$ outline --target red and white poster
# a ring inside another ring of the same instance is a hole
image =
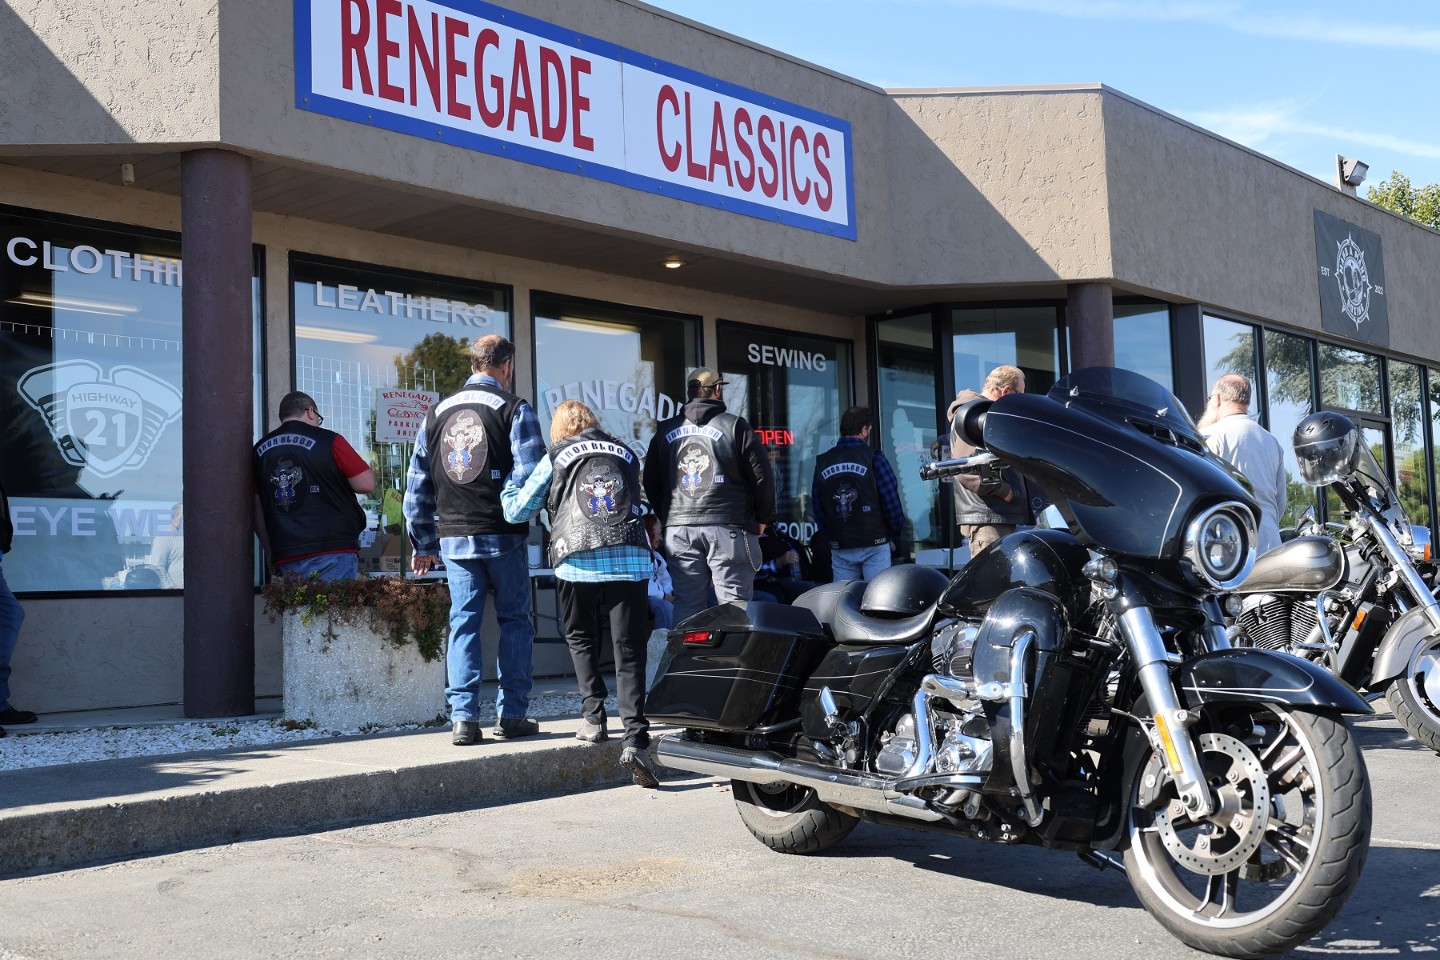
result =
[[[381,387],[375,389],[375,443],[414,442],[430,409],[439,401],[439,394],[431,391]]]

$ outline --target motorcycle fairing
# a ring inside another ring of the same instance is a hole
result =
[[[1365,715],[1373,713],[1373,709],[1353,688],[1319,665],[1282,652],[1249,648],[1237,648],[1206,653],[1183,663],[1176,671],[1176,684],[1188,708],[1198,708],[1206,704],[1239,701],[1264,702],[1338,710],[1343,713]]]
[[[1398,618],[1388,632],[1376,653],[1374,668],[1371,675],[1371,687],[1378,690],[1383,688],[1392,680],[1405,674],[1409,670],[1411,662],[1420,646],[1433,638],[1437,632],[1427,619],[1425,608],[1415,607]],[[1427,673],[1427,691],[1430,683],[1438,683],[1433,670]],[[1440,688],[1432,694],[1440,702]]]

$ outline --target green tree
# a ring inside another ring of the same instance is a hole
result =
[[[453,338],[441,333],[433,333],[425,337],[410,351],[394,359],[398,388],[432,390],[445,397],[461,389],[471,374],[468,343],[462,338]]]
[[[1414,187],[1408,177],[1398,171],[1392,171],[1390,177],[1368,188],[1365,198],[1373,203],[1414,220],[1432,229],[1440,230],[1440,184],[1433,183],[1419,188]]]

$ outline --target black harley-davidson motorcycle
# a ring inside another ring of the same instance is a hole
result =
[[[813,853],[834,847],[862,820],[938,830],[977,839],[1074,851],[1095,866],[1122,865],[1143,905],[1171,932],[1193,947],[1233,957],[1257,957],[1289,950],[1322,929],[1355,888],[1369,846],[1371,803],[1365,764],[1343,716],[1371,712],[1355,691],[1310,661],[1271,651],[1230,647],[1217,595],[1243,581],[1253,565],[1257,506],[1239,482],[1206,449],[1185,409],[1162,386],[1129,371],[1092,367],[1060,380],[1049,392],[973,401],[955,414],[964,437],[989,452],[930,465],[922,473],[935,479],[993,458],[1016,467],[1062,511],[1070,530],[1021,530],[981,552],[951,579],[915,564],[892,567],[869,582],[825,584],[786,606],[755,602],[720,605],[681,622],[670,636],[671,661],[649,697],[648,715],[684,730],[658,739],[657,756],[669,767],[729,778],[741,819],[755,837],[778,852]]]
[[[1437,569],[1431,561],[1429,528],[1411,525],[1393,487],[1349,419],[1335,412],[1318,412],[1301,420],[1292,439],[1299,469],[1308,484],[1333,491],[1344,506],[1344,522],[1321,527],[1309,512],[1297,528],[1298,536],[1263,554],[1226,606],[1237,607],[1230,631],[1233,643],[1287,652],[1323,665],[1363,693],[1385,695],[1396,718],[1417,741],[1440,752],[1440,602],[1434,594]]]

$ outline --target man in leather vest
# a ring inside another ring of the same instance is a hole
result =
[[[597,743],[608,739],[605,704],[608,692],[601,673],[602,625],[608,617],[614,651],[617,700],[624,731],[620,761],[640,787],[656,788],[659,784],[649,753],[649,723],[644,715],[650,551],[644,524],[638,459],[633,451],[602,430],[593,410],[578,400],[564,400],[552,411],[551,447],[525,485],[518,490],[508,484],[501,496],[507,521],[525,522],[546,507],[551,523],[550,560],[555,572],[558,599],[582,702],[582,724],[575,737],[584,742]]]
[[[892,548],[902,538],[905,520],[896,477],[884,454],[872,448],[869,442],[873,419],[869,408],[854,405],[840,416],[840,437],[835,447],[817,457],[812,484],[812,511],[817,527],[817,535],[830,544],[834,580],[870,579],[891,565]]]
[[[358,578],[358,537],[365,527],[365,517],[354,494],[373,492],[376,474],[343,437],[322,427],[323,419],[310,395],[298,391],[285,395],[279,406],[280,425],[255,444],[253,458],[256,530],[266,554],[277,573],[319,577],[324,580]]]
[[[511,392],[514,379],[514,344],[499,334],[477,337],[471,347],[472,375],[463,388],[431,409],[418,436],[409,469],[403,509],[413,547],[412,570],[421,576],[429,573],[443,554],[451,597],[450,633],[447,651],[447,692],[452,724],[452,744],[465,747],[483,739],[479,728],[480,692],[484,671],[480,635],[487,594],[493,594],[499,627],[497,721],[491,735],[504,740],[538,733],[538,723],[527,716],[531,688],[534,630],[531,619],[528,563],[525,546],[529,524],[508,522],[503,513],[500,494],[507,485],[524,486],[545,453],[537,416],[530,404]]]
[[[646,496],[665,527],[665,543],[674,587],[674,610],[676,623],[708,607],[712,586],[718,602],[751,599],[755,573],[762,560],[758,535],[775,519],[774,483],[768,459],[748,422],[726,411],[722,389],[725,382],[713,368],[699,367],[687,377],[688,401],[680,414],[660,423],[648,449],[643,474]]]
[[[997,469],[988,466],[979,471],[955,475],[953,483],[955,518],[960,534],[968,540],[972,557],[993,543],[1015,531],[1018,525],[1034,523],[1034,510],[1028,489],[1022,476],[1011,468]],[[1023,393],[1025,389],[1025,373],[1015,366],[1001,365],[989,372],[980,394],[968,389],[959,392],[947,411],[947,418],[952,419],[950,456],[959,458],[973,455],[976,449],[963,441],[955,432],[953,421],[956,410],[965,403],[981,397],[994,400],[1011,393]]]

